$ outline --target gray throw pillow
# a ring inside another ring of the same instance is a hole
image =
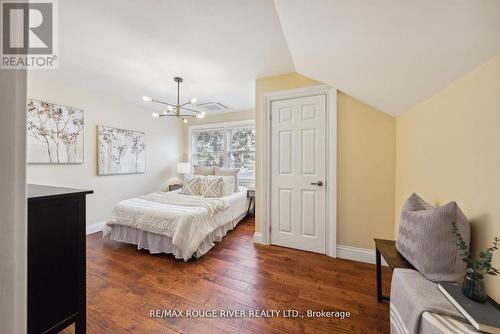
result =
[[[397,250],[421,273],[428,279],[435,282],[445,281],[450,282],[458,282],[462,280],[466,270],[466,264],[460,256],[456,243],[456,237],[452,232],[452,222],[455,222],[465,242],[469,247],[470,237],[470,224],[456,202],[451,202],[436,209],[416,194],[414,192],[407,200],[402,210],[396,246]]]

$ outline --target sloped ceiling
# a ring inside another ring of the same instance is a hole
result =
[[[142,105],[141,95],[149,95],[171,101],[177,97],[173,76],[181,75],[185,79],[181,92],[183,98],[197,97],[201,100],[223,101],[235,110],[246,110],[255,108],[254,79],[295,71],[335,87],[387,113],[397,115],[426,99],[500,52],[500,0],[274,0],[159,0],[137,1],[59,0],[59,69],[42,71],[38,74],[72,82]]]
[[[409,1],[387,0],[275,0],[278,16],[297,72],[331,85],[389,114],[398,115],[425,100],[500,52],[500,0],[419,0]]]
[[[220,100],[230,105],[235,110],[246,110],[254,108],[255,101],[254,94],[255,78],[295,71],[272,0],[235,1],[231,0],[150,0],[146,1],[132,0],[107,1],[93,0],[58,0],[59,20],[59,70],[43,71],[43,75],[74,83],[136,103],[142,103],[141,96],[148,95],[174,102],[176,98],[176,85],[172,77],[181,75],[184,79],[181,90],[182,99],[196,97],[200,100]]]

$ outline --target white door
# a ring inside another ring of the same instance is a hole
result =
[[[271,166],[271,243],[278,245],[321,253],[325,254],[326,235],[325,231],[326,169],[326,95],[317,95],[272,102],[271,107],[272,117],[271,128],[272,151]]]

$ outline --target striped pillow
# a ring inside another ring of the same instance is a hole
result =
[[[201,195],[201,187],[203,180],[203,176],[191,175],[184,175],[184,180],[183,185],[182,194],[187,195]]]
[[[223,179],[222,177],[212,176],[205,176],[202,183],[201,191],[201,195],[205,197],[210,197],[217,198],[222,197],[223,183]]]
[[[428,279],[435,282],[458,282],[462,280],[467,268],[466,262],[462,261],[459,250],[456,244],[456,238],[452,233],[452,221],[456,224],[468,248],[470,239],[470,224],[456,202],[451,202],[443,206],[435,208],[414,193],[407,199],[402,210],[398,235],[396,242],[396,249],[423,275]]]

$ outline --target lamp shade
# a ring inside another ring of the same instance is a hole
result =
[[[177,163],[177,173],[180,174],[189,174],[191,171],[191,164],[186,162],[181,162]]]

